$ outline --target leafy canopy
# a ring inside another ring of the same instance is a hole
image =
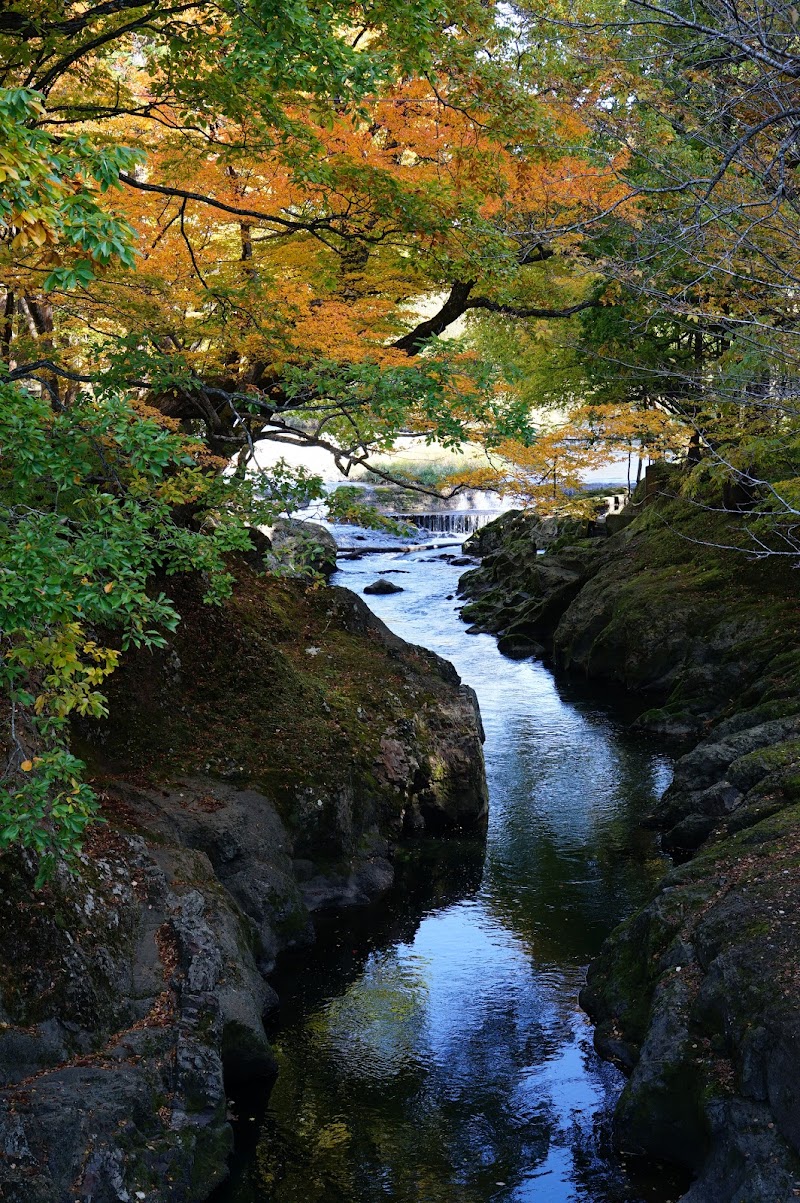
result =
[[[346,470],[405,433],[455,446],[466,438],[528,438],[525,407],[495,388],[495,372],[466,345],[438,346],[435,338],[470,308],[542,302],[534,265],[554,253],[537,237],[535,211],[549,224],[575,215],[608,185],[607,173],[587,169],[587,187],[576,187],[556,154],[526,149],[560,127],[580,133],[570,111],[537,99],[518,70],[514,30],[479,0],[376,0],[330,5],[294,0],[216,0],[99,4],[19,0],[0,12],[0,280],[4,291],[0,385],[0,668],[7,712],[8,755],[0,789],[0,847],[20,842],[45,859],[74,851],[97,806],[68,741],[72,716],[105,714],[103,683],[130,646],[157,647],[178,619],[167,592],[170,574],[204,572],[211,604],[231,587],[225,555],[249,547],[248,525],[267,523],[319,489],[319,481],[279,468],[257,482],[247,470],[259,439],[325,446]],[[420,297],[433,298],[434,319],[418,318]],[[353,497],[337,500],[353,516]],[[553,203],[554,179],[564,194]]]
[[[794,165],[794,24],[776,4],[763,31],[749,0],[735,5],[746,43],[735,47],[726,5],[706,0],[699,25],[679,4],[491,5],[479,0],[353,0],[336,5],[298,0],[122,0],[115,4],[16,0],[0,12],[0,360],[0,488],[7,517],[2,529],[2,671],[10,713],[2,841],[21,841],[47,856],[76,845],[95,805],[69,749],[69,715],[104,713],[102,683],[128,645],[156,646],[176,618],[167,593],[170,573],[206,572],[211,603],[231,587],[223,556],[248,545],[247,526],[286,512],[319,483],[280,469],[256,482],[252,470],[259,441],[326,448],[343,471],[366,467],[401,435],[452,446],[481,441],[496,467],[479,482],[513,488],[543,508],[562,505],[584,470],[615,450],[635,456],[701,452],[721,470],[762,487],[795,479],[794,192],[784,184]],[[342,491],[332,504],[364,519],[352,494]]]

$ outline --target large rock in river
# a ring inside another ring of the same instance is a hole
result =
[[[380,578],[375,581],[364,588],[363,592],[368,595],[388,595],[403,592],[403,588],[395,583],[382,578]]]
[[[268,533],[273,554],[267,556],[267,565],[303,577],[317,572],[328,578],[336,571],[338,548],[334,537],[327,528],[318,523],[296,519],[278,519]]]

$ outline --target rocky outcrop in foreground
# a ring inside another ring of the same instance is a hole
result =
[[[312,943],[314,912],[367,903],[391,886],[393,844],[404,835],[484,830],[487,804],[479,720],[473,696],[449,664],[396,638],[348,591],[264,580],[240,564],[235,597],[221,609],[203,605],[201,581],[170,581],[183,621],[163,652],[133,656],[112,680],[110,721],[75,733],[94,768],[106,822],[91,830],[77,876],[62,871],[40,892],[33,891],[35,868],[24,856],[5,854],[0,861],[0,1195],[8,1203],[180,1203],[205,1199],[223,1175],[231,1141],[225,1086],[272,1074],[275,1065],[261,1019],[276,1001],[267,979],[280,950]]]
[[[545,555],[537,554],[537,523],[523,515],[507,520],[503,538],[462,581],[465,620],[496,633],[511,654],[543,655],[563,669],[622,685],[643,698],[642,726],[695,745],[676,762],[674,780],[653,815],[642,817],[662,830],[665,846],[682,862],[668,874],[653,901],[614,932],[590,970],[581,1001],[596,1023],[596,1044],[602,1055],[617,1062],[629,1076],[616,1112],[616,1138],[621,1149],[685,1165],[696,1177],[684,1203],[780,1203],[800,1196],[800,711],[800,618],[796,605],[796,574],[781,560],[756,563],[723,547],[744,539],[736,519],[699,510],[677,500],[653,500],[653,475],[622,528],[610,537],[562,541]]]

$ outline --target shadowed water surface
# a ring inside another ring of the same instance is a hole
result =
[[[428,841],[400,859],[397,887],[388,901],[364,914],[327,922],[313,952],[286,959],[276,983],[283,1000],[274,1038],[281,1069],[269,1100],[241,1099],[240,1154],[218,1203],[568,1203],[666,1203],[680,1192],[655,1171],[621,1164],[610,1150],[609,1118],[622,1078],[592,1052],[590,1026],[576,1004],[587,964],[610,929],[646,897],[665,868],[651,836],[636,824],[669,782],[670,761],[657,747],[627,734],[623,708],[601,695],[560,683],[540,664],[503,659],[492,636],[467,636],[452,598],[460,571],[434,550],[402,555],[391,551],[344,564],[335,581],[357,590],[387,572],[405,592],[369,599],[373,609],[397,633],[448,658],[480,696],[491,809],[487,844]]]

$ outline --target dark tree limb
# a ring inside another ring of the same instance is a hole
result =
[[[153,17],[153,10],[148,10],[145,14],[123,26],[109,30],[78,47],[51,67],[41,79],[36,80],[35,69],[31,71],[26,82],[27,86],[34,87],[46,94],[56,81],[75,63],[88,54],[134,30],[149,24]],[[196,7],[196,3],[192,0],[190,3],[179,5],[162,11],[159,16],[172,16],[189,11]]]
[[[591,297],[573,305],[561,308],[552,308],[514,305],[497,302],[485,297],[470,297],[475,281],[454,283],[448,297],[437,313],[421,322],[417,326],[394,343],[394,347],[404,351],[410,356],[418,354],[430,339],[443,333],[446,328],[470,310],[481,310],[522,319],[557,319],[568,318],[581,311],[596,306],[600,303],[600,294],[596,293]]]
[[[405,351],[411,356],[419,353],[430,338],[440,335],[450,325],[465,313],[470,292],[474,286],[474,281],[454,283],[447,299],[436,314],[418,324],[415,328],[394,343],[395,348]]]
[[[510,317],[536,319],[565,319],[589,308],[596,307],[600,302],[600,297],[596,295],[570,306],[558,308],[519,306],[496,302],[489,299],[480,297],[472,299],[466,306],[466,310],[481,309]]]
[[[73,35],[79,33],[96,20],[128,9],[147,8],[156,13],[158,7],[144,0],[108,0],[71,18],[66,18],[60,21],[41,21],[18,11],[9,11],[0,13],[0,34],[17,35],[26,40],[43,37],[56,33]]]
[[[387,233],[371,236],[363,231],[348,235],[336,228],[337,214],[311,220],[293,219],[281,215],[229,204],[209,195],[180,188],[141,181],[124,172],[120,172],[118,179],[128,186],[139,190],[176,198],[185,201],[191,200],[228,213],[240,218],[247,218],[278,226],[287,233],[298,232],[307,232],[319,239],[322,231],[332,233],[342,238],[351,238],[370,243],[379,243],[385,240]]]

